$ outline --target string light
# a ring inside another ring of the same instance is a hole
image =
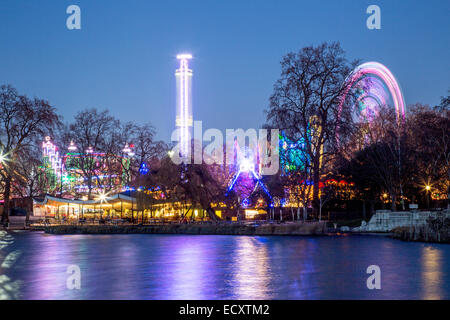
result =
[[[50,137],[46,136],[42,146],[43,150],[43,157],[48,159],[50,166],[54,172],[58,177],[63,173],[61,172],[63,168],[62,159],[60,156],[56,146],[52,143]]]

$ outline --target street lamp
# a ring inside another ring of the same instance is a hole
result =
[[[105,193],[103,190],[102,192],[98,194],[97,200],[100,201],[101,204],[108,202],[109,198],[109,193]]]
[[[0,152],[0,164],[4,164],[7,160],[8,161],[7,155],[5,154],[2,153],[4,152]]]
[[[426,192],[427,204],[427,209],[431,208],[430,207],[430,201],[429,196],[430,198],[429,194],[431,189],[431,186],[430,185],[426,185],[425,188]]]

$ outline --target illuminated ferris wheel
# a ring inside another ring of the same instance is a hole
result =
[[[382,106],[394,107],[398,124],[401,125],[405,118],[406,110],[403,95],[399,85],[396,79],[390,70],[382,64],[377,62],[367,62],[356,67],[346,80],[349,84],[340,103],[339,112],[341,112],[343,105],[350,93],[356,100],[355,116],[361,121],[371,123],[378,113]]]

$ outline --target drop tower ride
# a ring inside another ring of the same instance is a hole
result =
[[[177,96],[176,127],[179,128],[180,156],[184,158],[190,156],[190,144],[192,133],[193,120],[192,109],[192,71],[189,67],[189,60],[192,59],[192,55],[188,54],[180,54],[176,56],[180,63],[179,67],[176,71]]]

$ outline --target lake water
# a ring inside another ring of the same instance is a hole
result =
[[[450,299],[450,245],[439,244],[408,243],[381,236],[334,236],[314,237],[262,236],[118,235],[48,235],[41,233],[20,232],[10,233],[0,231],[0,299]],[[381,290],[367,290],[366,281],[369,276],[366,272],[368,265],[378,265],[381,270]],[[73,291],[67,288],[66,281],[69,276],[66,272],[69,265],[78,265],[81,272],[81,288]]]

